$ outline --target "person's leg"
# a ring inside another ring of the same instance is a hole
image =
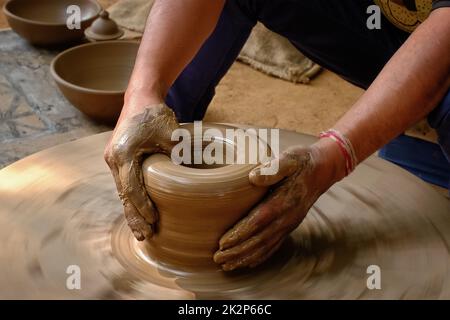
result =
[[[438,135],[438,141],[447,159],[450,164],[450,89],[444,98],[441,102],[428,116],[428,121],[431,127],[435,129]]]
[[[192,61],[185,69],[170,89],[166,102],[175,112],[180,122],[188,122],[202,119],[210,102],[215,94],[215,87],[230,67],[241,50],[258,19],[270,29],[286,37],[303,53],[321,65],[335,72],[358,86],[366,88],[378,73],[390,57],[401,44],[401,39],[406,39],[407,34],[390,25],[388,21],[382,18],[382,31],[366,29],[366,10],[373,0],[274,0],[228,0],[215,30]]]
[[[373,4],[373,0],[299,0],[295,1],[289,0],[278,0],[274,1],[265,1],[263,6],[260,6],[257,16],[258,20],[271,30],[284,36],[305,55],[322,66],[336,73],[351,82],[363,88],[367,88],[375,78],[390,58],[406,39],[409,34],[398,29],[381,15],[381,29],[370,30],[367,26],[367,20],[370,15],[366,13],[368,7]],[[254,0],[255,4],[261,2],[258,0]]]
[[[238,0],[228,0],[222,13],[215,30],[202,47],[195,57],[184,70],[177,79],[169,91],[166,101],[167,105],[173,109],[177,117],[180,122],[191,122],[203,118],[207,108],[215,93],[215,87],[231,66],[245,43],[253,27],[256,23],[256,19],[251,17],[250,12],[240,6]]]
[[[392,56],[410,35],[398,29],[382,16],[381,21],[381,30],[368,30],[367,25],[367,8],[373,4],[373,0],[317,0],[311,1],[303,0],[278,0],[276,1],[267,1],[258,10],[257,17],[266,27],[286,37],[304,54],[316,62],[362,88],[368,88],[373,81]],[[432,154],[417,153],[417,144],[405,143],[405,138],[401,137],[393,140],[381,153],[393,150],[399,157],[391,160],[397,163],[404,163],[416,170],[414,172],[423,178],[433,182],[433,174],[437,174],[439,178],[447,179],[441,185],[448,187],[448,172],[449,165],[438,146],[434,144]],[[450,93],[440,104],[428,117],[431,126],[437,130],[441,148],[450,162]],[[419,160],[411,164],[410,159],[413,154],[413,161]]]

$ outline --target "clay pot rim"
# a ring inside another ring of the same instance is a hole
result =
[[[182,165],[175,164],[169,156],[165,154],[154,154],[145,159],[143,163],[144,182],[147,188],[152,186],[146,180],[158,177],[160,191],[165,192],[171,192],[176,191],[183,192],[176,196],[190,195],[194,194],[200,198],[205,191],[209,195],[209,190],[213,186],[219,189],[223,194],[234,193],[247,189],[249,185],[248,175],[250,171],[260,165],[262,162],[239,164],[240,163],[224,164],[223,166],[214,168],[194,168]],[[223,131],[227,129],[243,129],[237,126],[231,124],[203,122],[203,129],[215,128]],[[182,123],[181,128],[189,128],[193,123]],[[259,142],[267,145],[269,145],[257,136],[254,136]],[[227,139],[222,139],[223,143],[226,143]],[[275,159],[272,155],[269,159]],[[195,186],[196,189],[189,190]]]
[[[191,184],[202,185],[223,184],[241,180],[243,175],[248,177],[248,172],[260,164],[230,164],[215,168],[193,168],[173,163],[169,156],[162,154],[158,154],[149,159],[144,161],[146,168],[145,173],[151,175],[157,176],[173,182],[180,182],[180,180],[189,179]]]
[[[3,6],[3,13],[9,18],[15,19],[32,25],[44,26],[53,27],[64,27],[67,25],[64,23],[58,23],[46,22],[34,20],[27,19],[17,15],[10,11],[8,7],[8,5],[15,2],[17,0],[8,0]],[[97,7],[97,11],[96,12],[93,16],[87,17],[81,20],[82,23],[90,20],[94,19],[99,16],[100,12],[103,10],[101,6],[97,1],[93,0],[86,0],[93,4]],[[74,2],[77,0],[73,0]]]
[[[77,46],[64,51],[57,55],[52,61],[50,67],[50,72],[55,81],[65,86],[75,90],[81,91],[85,93],[90,93],[100,95],[109,95],[113,94],[122,95],[124,94],[126,90],[101,90],[84,87],[69,82],[61,77],[57,72],[55,68],[56,63],[63,57],[67,54],[74,51],[82,49],[86,47],[93,46],[101,46],[111,44],[134,44],[139,45],[140,41],[136,40],[111,40],[109,41],[93,42]]]

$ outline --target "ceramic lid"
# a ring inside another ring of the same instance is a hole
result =
[[[109,18],[109,14],[107,11],[103,10],[100,14],[99,18],[96,19],[89,28],[86,29],[85,34],[88,39],[97,41],[101,41],[117,39],[121,37],[124,33],[124,31],[118,27],[117,23],[113,20]]]

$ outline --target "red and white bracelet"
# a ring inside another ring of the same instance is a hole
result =
[[[348,176],[355,168],[357,164],[357,160],[354,149],[351,143],[348,138],[347,138],[342,134],[338,131],[330,128],[330,130],[320,133],[319,138],[329,138],[336,142],[345,160],[346,168],[346,176]]]

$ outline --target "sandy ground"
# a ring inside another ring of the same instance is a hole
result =
[[[206,120],[211,121],[235,122],[248,124],[274,126],[278,127],[316,135],[321,131],[330,128],[343,113],[356,101],[363,91],[341,79],[329,71],[325,70],[309,85],[294,84],[267,76],[240,63],[235,63],[231,69],[218,86],[216,96],[206,116]],[[436,141],[436,134],[423,121],[407,132],[407,134],[431,141]],[[119,0],[98,0],[103,7],[107,8]],[[8,27],[5,17],[0,12],[0,28]],[[1,8],[7,0],[0,0]]]
[[[273,126],[316,135],[321,131],[330,128],[336,121],[358,98],[362,94],[362,90],[348,83],[329,71],[325,70],[308,85],[294,84],[262,74],[241,63],[235,63],[231,69],[218,86],[216,96],[209,109],[205,120],[223,122],[234,122],[257,125]],[[433,141],[435,136],[423,123],[407,133]],[[118,0],[99,0],[105,9]],[[2,12],[0,18],[0,28],[9,27]],[[0,0],[0,7],[4,4],[6,0]]]
[[[325,70],[308,85],[294,84],[262,74],[247,66],[236,62],[217,87],[216,95],[207,113],[205,120],[219,122],[232,122],[281,128],[316,135],[321,131],[332,127],[339,117],[346,112],[349,108],[361,95],[363,91],[341,79],[330,71]],[[433,141],[435,139],[435,135],[423,123],[408,133]],[[0,28],[9,27],[2,12],[0,18]],[[106,8],[118,0],[98,0]],[[6,0],[0,0],[0,7],[4,4]]]
[[[361,94],[361,90],[349,84],[330,72],[324,71],[309,85],[293,84],[286,81],[273,78],[256,71],[249,67],[240,63],[235,63],[231,69],[218,86],[216,96],[209,109],[205,120],[221,122],[234,122],[283,128],[311,134],[317,134],[322,130],[329,128],[348,108]],[[105,8],[118,0],[99,0]],[[0,28],[8,27],[2,12],[0,16]],[[3,6],[5,0],[0,0],[0,5]]]

